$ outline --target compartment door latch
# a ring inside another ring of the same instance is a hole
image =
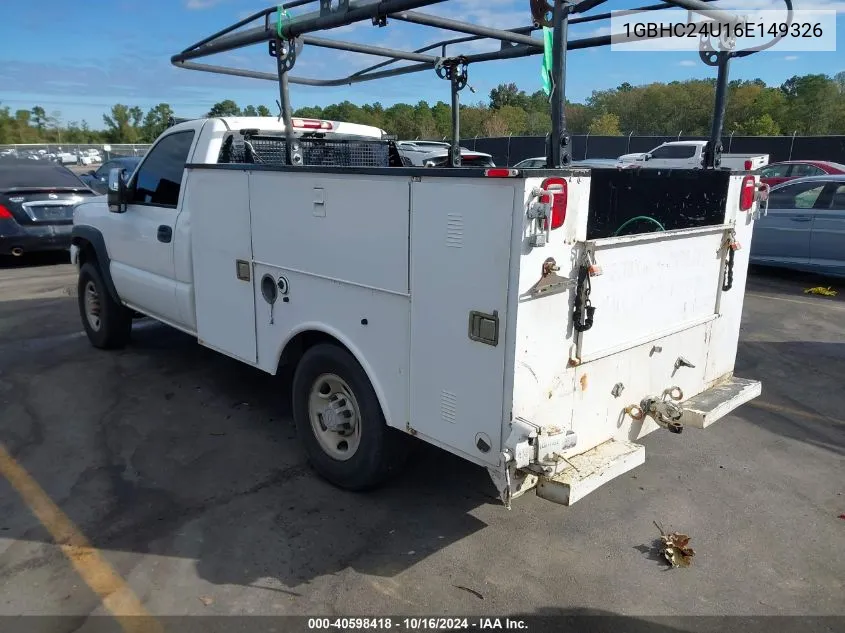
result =
[[[499,339],[499,320],[498,311],[489,314],[478,311],[470,311],[469,316],[468,335],[471,340],[487,344],[493,346],[497,346]]]

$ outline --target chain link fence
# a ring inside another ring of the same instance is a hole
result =
[[[49,160],[68,165],[95,165],[116,157],[129,156],[144,156],[152,144],[101,144],[50,143],[48,144],[0,144],[0,157],[6,156],[24,159],[43,160]]]

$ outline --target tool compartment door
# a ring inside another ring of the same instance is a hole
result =
[[[498,464],[500,452],[505,361],[505,336],[510,266],[514,186],[503,180],[442,178],[413,182],[411,186],[411,274],[410,425],[420,434],[477,462]]]
[[[192,257],[195,293],[197,335],[200,343],[254,365],[257,357],[253,284],[249,176],[246,171],[225,171],[197,169],[190,174],[192,199],[191,210]]]
[[[594,249],[596,262],[603,274],[590,278],[590,301],[595,310],[593,326],[579,336],[579,358],[584,362],[633,347],[657,338],[703,323],[716,317],[718,295],[721,287],[724,255],[725,226],[703,228],[598,240],[587,244]]]

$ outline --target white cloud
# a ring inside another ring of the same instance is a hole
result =
[[[799,59],[799,57],[795,55],[788,55],[783,58],[785,62],[786,61],[794,61],[798,59]]]
[[[683,60],[678,63],[679,66],[686,67],[694,67],[697,65],[695,61],[689,60]]]

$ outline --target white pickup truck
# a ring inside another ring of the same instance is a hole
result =
[[[71,257],[79,269],[79,311],[85,331],[94,347],[115,349],[128,343],[135,311],[195,336],[199,343],[272,375],[286,362],[295,366],[292,388],[293,416],[304,449],[317,472],[340,487],[362,490],[377,484],[402,463],[408,441],[424,440],[488,469],[505,503],[534,487],[540,496],[567,505],[644,461],[643,437],[655,431],[679,433],[686,427],[704,428],[760,393],[761,383],[733,376],[753,222],[758,205],[756,177],[722,170],[689,171],[406,167],[380,129],[336,122],[293,119],[294,133],[286,138],[284,122],[271,118],[207,118],[176,124],[158,138],[132,175],[111,171],[108,195],[75,207]],[[298,166],[284,163],[285,144],[294,138],[304,157]]]
[[[675,141],[664,143],[648,152],[624,154],[618,158],[619,165],[640,164],[644,167],[655,168],[666,168],[699,169],[703,167],[704,159],[704,152],[708,141]],[[751,171],[767,165],[769,161],[769,154],[752,154],[722,153],[720,167],[742,171]]]

